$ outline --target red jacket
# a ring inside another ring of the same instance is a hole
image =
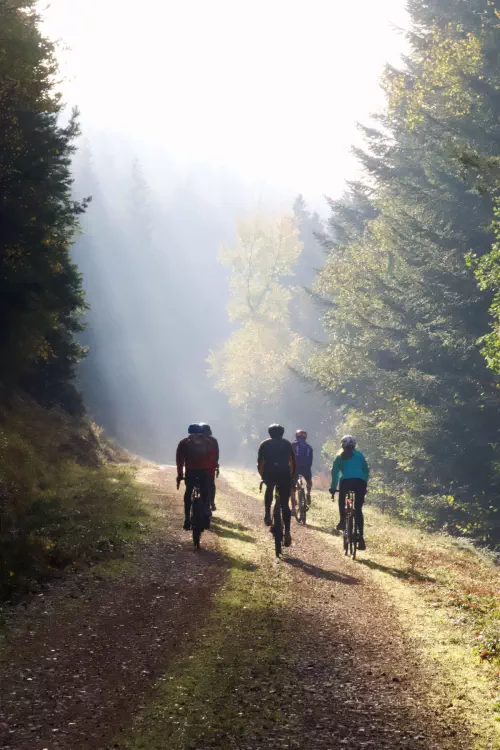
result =
[[[182,476],[185,471],[205,470],[214,471],[217,465],[218,459],[218,446],[215,440],[204,435],[196,434],[181,440],[177,448],[176,456],[176,460],[178,476]]]

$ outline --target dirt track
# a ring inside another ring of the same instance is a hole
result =
[[[233,561],[224,549],[224,534],[204,534],[202,553],[193,552],[189,536],[180,530],[182,515],[181,497],[173,487],[174,471],[148,469],[142,477],[156,487],[158,508],[168,507],[168,528],[164,526],[139,550],[137,571],[114,580],[89,580],[80,588],[74,580],[67,589],[30,606],[27,613],[16,617],[0,667],[0,748],[22,750],[102,750],[110,745],[122,729],[128,727],[148,702],[155,679],[168,673],[171,662],[195,646],[196,630],[207,619],[213,592],[221,586]],[[285,730],[277,723],[260,736],[255,726],[218,742],[200,740],[196,747],[238,747],[339,748],[471,748],[464,726],[443,720],[443,706],[434,705],[429,693],[433,675],[420,663],[415,646],[398,627],[396,614],[365,568],[343,558],[339,540],[333,540],[327,530],[292,527],[294,543],[281,562],[276,563],[269,534],[262,522],[262,505],[221,482],[224,494],[216,516],[239,521],[245,531],[247,554],[255,560],[270,586],[276,585],[276,564],[285,569],[290,603],[279,615],[275,626],[285,640],[286,666],[276,671],[277,686],[270,695],[256,695],[250,676],[242,675],[242,716],[246,716],[245,702],[260,703],[271,700],[275,709],[285,716],[292,712],[294,719]]]

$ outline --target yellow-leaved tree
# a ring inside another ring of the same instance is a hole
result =
[[[230,296],[228,311],[230,318],[238,326],[221,348],[211,353],[209,359],[210,373],[216,380],[217,388],[227,394],[230,403],[240,414],[244,441],[255,437],[262,422],[269,421],[279,408],[281,394],[291,365],[298,362],[301,339],[291,332],[289,322],[289,306],[294,291],[290,279],[302,249],[298,228],[292,216],[284,215],[274,218],[258,214],[240,222],[237,227],[237,239],[234,247],[222,247],[219,260],[230,268]]]

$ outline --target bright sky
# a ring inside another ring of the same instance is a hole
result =
[[[393,29],[407,24],[403,0],[175,0],[53,0],[44,13],[48,35],[60,39],[70,48],[62,55],[65,100],[81,109],[84,126],[117,135],[154,151],[160,164],[163,154],[183,165],[199,162],[229,170],[249,181],[257,181],[292,194],[302,192],[314,202],[323,194],[338,196],[344,179],[353,175],[354,163],[348,149],[357,137],[355,123],[363,120],[383,102],[377,83],[386,61],[396,62],[405,45],[404,36]]]

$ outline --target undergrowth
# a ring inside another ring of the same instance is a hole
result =
[[[98,435],[86,421],[73,418],[61,410],[46,410],[26,399],[18,398],[14,403],[0,409],[0,598],[8,598],[26,591],[36,582],[66,567],[96,560],[118,551],[139,531],[144,512],[131,470],[106,463],[111,456],[111,446],[106,445],[104,453]]]

